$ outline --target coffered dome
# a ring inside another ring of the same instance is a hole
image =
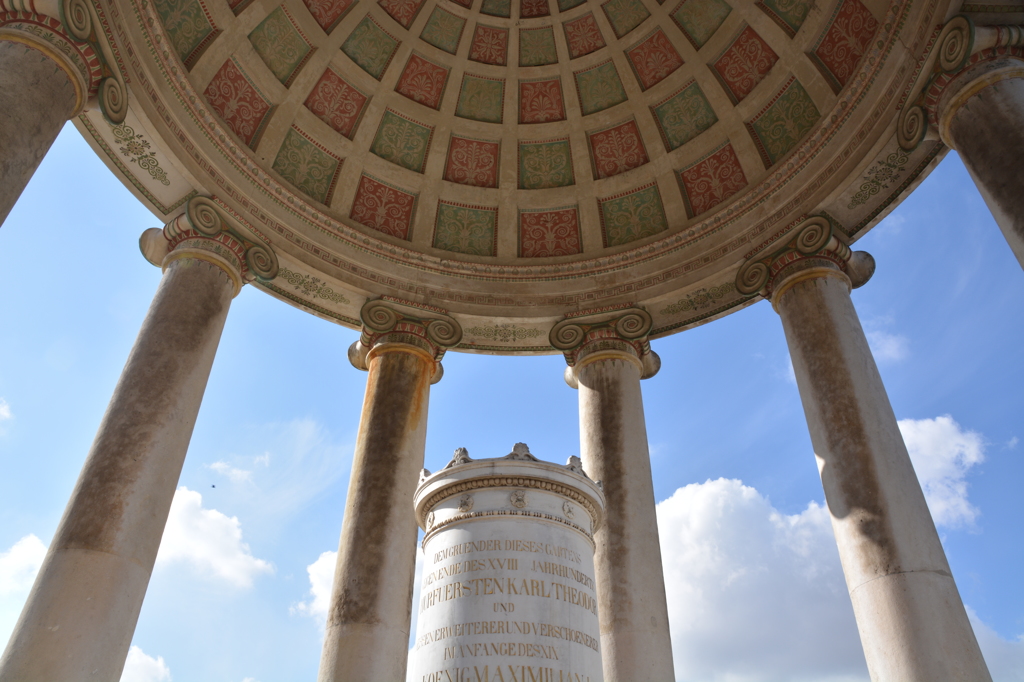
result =
[[[547,331],[556,320],[577,311],[641,304],[652,313],[656,336],[695,325],[754,299],[735,290],[736,269],[749,254],[769,247],[807,215],[826,215],[837,237],[848,242],[870,227],[941,154],[941,144],[929,141],[910,154],[895,145],[895,119],[947,8],[942,2],[862,0],[763,0],[415,0],[112,0],[108,28],[128,69],[131,111],[119,137],[95,110],[79,123],[111,157],[127,126],[138,126],[179,194],[209,194],[240,227],[268,238],[282,262],[281,276],[255,285],[319,315],[353,326],[365,299],[383,295],[448,311],[467,329],[461,349],[494,352],[548,352]],[[158,201],[141,186],[153,181],[121,158],[119,170],[161,217],[181,210],[172,200]]]

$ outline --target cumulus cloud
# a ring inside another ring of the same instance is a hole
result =
[[[323,494],[348,472],[352,448],[350,444],[339,443],[330,431],[314,419],[302,418],[284,422],[276,422],[253,426],[247,429],[244,440],[238,444],[240,453],[226,456],[205,466],[240,486],[229,486],[224,495],[233,495],[237,505],[247,508],[247,518],[256,518],[267,524],[280,524],[283,520],[299,511]]]
[[[0,554],[0,598],[20,593],[26,593],[31,587],[45,555],[46,547],[36,535],[30,534],[21,538],[7,551]]]
[[[904,359],[909,356],[909,339],[903,335],[893,334],[879,330],[865,332],[874,359],[879,362],[896,362]]]
[[[168,682],[172,680],[169,668],[161,655],[154,658],[144,653],[140,647],[132,645],[129,651],[120,682]]]
[[[334,551],[326,551],[321,554],[316,561],[306,567],[310,583],[309,600],[298,603],[292,608],[292,612],[305,614],[319,620],[321,624],[325,623],[330,599],[338,553]]]
[[[995,682],[1024,682],[1024,634],[1013,640],[1006,640],[1001,637],[990,627],[980,620],[975,612],[968,606],[967,611],[973,628],[992,676]]]
[[[4,398],[0,398],[0,421],[10,420],[13,416],[11,411],[10,406]]]
[[[210,469],[226,477],[233,482],[237,483],[244,482],[252,482],[252,471],[236,468],[223,461],[217,461],[212,464],[206,465]]]
[[[268,562],[254,557],[248,544],[243,543],[241,525],[237,517],[229,517],[217,510],[202,508],[202,495],[183,486],[175,492],[157,559],[157,564],[187,563],[202,575],[220,580],[239,588],[250,588],[257,575],[273,573],[273,566]]]
[[[970,469],[984,460],[984,442],[982,436],[976,432],[964,430],[949,414],[931,419],[905,419],[898,422],[899,426],[936,525],[950,527],[956,527],[975,522],[980,511],[968,501],[968,485],[965,479]]]
[[[657,506],[677,680],[746,682],[867,680],[867,672],[826,508],[814,503],[794,516],[780,513],[763,494],[737,480],[720,479],[686,486]]]
[[[46,547],[34,534],[23,536],[6,551],[0,553],[0,646],[4,645],[10,637],[46,553]]]

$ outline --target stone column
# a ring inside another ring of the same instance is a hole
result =
[[[443,375],[440,361],[446,348],[457,345],[463,333],[458,323],[446,315],[394,302],[368,301],[361,310],[363,335],[349,350],[349,357],[355,367],[368,371],[367,386],[356,444],[318,680],[322,682],[375,682],[405,679],[409,638],[417,536],[413,499],[424,460],[429,388]]]
[[[883,385],[850,296],[851,287],[864,284],[875,269],[872,258],[864,252],[853,253],[832,236],[828,221],[813,217],[795,231],[795,236],[783,249],[747,262],[738,274],[737,287],[743,294],[761,291],[772,303],[782,320],[867,663],[872,680],[910,682],[978,682],[991,679],[971,627]]]
[[[75,38],[58,19],[62,12],[55,0],[0,0],[0,225],[4,221],[65,122],[82,111],[90,97],[97,94],[100,71],[99,59],[89,44]],[[91,10],[83,0],[72,0],[67,3],[70,15],[79,17],[75,28],[86,36],[91,33],[92,19]],[[123,89],[117,79],[107,79],[112,81],[105,90],[108,95],[123,99]]]
[[[918,105],[906,108],[900,122],[901,145],[912,150],[925,135],[937,136],[959,154],[1020,264],[1024,267],[1024,167],[1021,161],[1024,151],[1024,26],[977,27],[966,16],[957,16],[948,22],[936,48],[935,73]],[[930,123],[933,130],[924,130]]]
[[[651,327],[651,316],[643,309],[633,308],[600,315],[574,317],[558,323],[550,333],[550,343],[565,354],[568,365],[565,377],[570,386],[579,389],[581,454],[584,466],[595,480],[601,481],[607,502],[605,524],[595,533],[596,549],[595,563],[604,674],[608,680],[667,681],[675,679],[652,478],[640,380],[654,375],[660,367],[659,357],[651,351],[647,336]]]
[[[226,232],[206,237],[213,229],[192,226],[190,218],[216,219],[205,197],[190,201],[189,213],[143,235],[142,244],[149,258],[160,256],[164,274],[27,602],[0,663],[0,682],[117,680],[121,674],[145,594],[175,489],[231,300],[238,293],[249,271],[244,244]]]

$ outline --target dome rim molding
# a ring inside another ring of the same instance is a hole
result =
[[[122,46],[112,39],[115,33],[130,44],[141,36],[146,44],[127,51],[131,65],[124,77],[137,103],[160,131],[153,131],[178,153],[170,155],[180,163],[187,159],[188,171],[228,214],[262,239],[269,239],[292,260],[322,273],[367,296],[393,295],[417,299],[416,293],[383,286],[359,271],[384,273],[395,264],[434,277],[471,282],[517,285],[575,282],[644,268],[630,282],[672,271],[673,295],[728,279],[747,258],[779,241],[805,217],[818,211],[826,196],[810,204],[828,183],[807,179],[793,197],[780,197],[780,190],[824,155],[823,166],[836,166],[830,177],[857,178],[859,168],[873,160],[871,152],[885,143],[898,114],[927,71],[928,51],[939,30],[924,41],[924,53],[900,68],[887,67],[901,44],[907,53],[907,22],[916,12],[934,18],[945,0],[907,0],[890,5],[855,73],[810,131],[765,175],[701,219],[671,226],[665,233],[584,258],[570,256],[538,259],[538,263],[513,263],[485,257],[443,257],[369,234],[335,216],[267,172],[256,159],[257,154],[233,137],[189,79],[150,0],[100,0],[99,19],[120,68],[125,69]],[[579,305],[531,303],[522,307],[480,302],[482,298],[514,298],[518,293],[498,294],[464,288],[451,291],[477,297],[475,301],[437,300],[452,313],[472,317],[535,321],[582,309]],[[632,295],[594,296],[588,309],[641,304],[666,292],[636,287]],[[211,165],[200,152],[197,131],[238,176],[231,178],[215,165],[216,175],[200,178],[191,166]],[[654,337],[698,324],[758,300],[756,296],[732,301],[727,307],[686,324],[655,324]],[[849,233],[840,225],[840,233],[851,243],[892,208],[886,205],[866,224]],[[774,202],[777,206],[741,230],[728,231],[764,205]],[[844,127],[852,125],[856,139],[844,139],[850,152],[832,144]],[[868,100],[869,107],[859,106],[881,79],[891,94]],[[941,149],[936,150],[910,181],[919,183]],[[291,227],[282,215],[312,228],[311,234]],[[264,214],[264,226],[254,225],[248,212]],[[195,148],[193,156],[182,149],[180,134]],[[165,104],[169,93],[181,105],[177,110]],[[892,121],[885,127],[876,123],[888,113]],[[377,260],[376,268],[359,259],[367,257]],[[916,25],[919,39],[928,25]],[[346,250],[363,255],[344,259]],[[414,277],[392,274],[392,278],[410,280]],[[356,322],[330,315],[343,324]],[[246,193],[242,180],[255,188]],[[722,253],[709,261],[709,252]],[[534,351],[552,352],[535,345]]]

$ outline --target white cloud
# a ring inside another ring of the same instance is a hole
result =
[[[787,355],[787,365],[784,372],[784,377],[790,384],[796,385],[797,383],[795,374],[795,370],[792,362],[792,358]]]
[[[154,658],[144,653],[140,647],[132,645],[129,651],[120,682],[170,682],[172,678],[168,667],[161,655]]]
[[[21,538],[5,552],[0,552],[0,646],[4,645],[12,633],[25,601],[45,556],[46,548],[37,536],[30,534]]]
[[[933,419],[903,419],[898,423],[936,525],[954,527],[974,523],[980,511],[968,501],[968,487],[965,478],[971,468],[984,460],[984,444],[982,436],[975,432],[965,430],[947,414]]]
[[[976,613],[968,605],[967,612],[990,672],[995,682],[1024,682],[1024,635],[1019,636],[1014,640],[1006,640],[1001,637],[991,628],[979,619]]]
[[[210,469],[226,477],[233,482],[237,483],[244,482],[251,482],[252,478],[252,472],[247,470],[236,468],[223,461],[217,461],[212,464],[206,465]]]
[[[9,403],[4,399],[0,397],[0,421],[10,420],[13,416]]]
[[[322,553],[316,561],[306,567],[310,583],[310,600],[298,603],[291,611],[301,613],[318,619],[322,625],[326,622],[338,553],[334,551],[327,551]]]
[[[827,510],[814,502],[798,515],[780,514],[762,494],[736,480],[721,479],[685,486],[657,506],[677,680],[698,680],[702,682],[867,680],[867,673]]]
[[[892,334],[879,330],[865,332],[873,356],[877,362],[898,362],[909,356],[909,339],[902,335]]]
[[[255,576],[266,573],[273,573],[273,566],[266,561],[253,557],[249,545],[242,541],[241,525],[237,517],[229,517],[214,509],[203,509],[201,494],[182,486],[175,493],[170,510],[170,514],[157,557],[157,564],[166,564],[178,561],[188,563],[202,575],[222,580],[236,587],[245,588],[251,587]]]
[[[0,597],[4,597],[19,593],[27,593],[32,585],[46,553],[46,547],[36,535],[30,534],[21,538],[7,551],[0,554]]]
[[[1007,441],[1006,446],[1009,449],[1014,449],[1019,443],[1019,437],[1013,436]]]
[[[352,446],[337,442],[330,431],[314,419],[302,418],[283,423],[275,422],[247,428],[245,441],[238,444],[241,454],[233,454],[206,466],[234,481],[247,483],[234,490],[225,490],[224,495],[231,498],[238,508],[246,508],[247,518],[256,519],[267,528],[283,524],[284,520],[301,510],[324,493],[348,473]]]

